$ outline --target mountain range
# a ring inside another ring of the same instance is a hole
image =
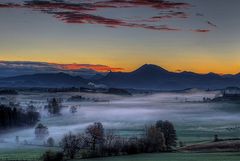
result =
[[[184,72],[178,73],[169,71],[156,65],[150,64],[145,64],[136,70],[131,72],[110,72],[105,76],[96,74],[96,76],[91,79],[82,78],[81,76],[74,76],[64,73],[45,73],[28,75],[24,75],[12,77],[2,78],[0,80],[0,86],[3,87],[61,87],[88,87],[90,81],[95,84],[104,85],[108,87],[121,88],[141,89],[158,90],[179,90],[189,88],[214,89],[218,89],[225,88],[231,86],[235,86],[240,87],[240,74],[232,75],[221,75],[213,73],[204,74],[200,74],[191,72]]]

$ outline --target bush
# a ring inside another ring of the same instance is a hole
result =
[[[52,147],[55,145],[55,142],[53,138],[51,137],[50,136],[47,140],[47,146]]]
[[[46,151],[41,158],[42,161],[63,161],[64,160],[64,156],[62,152],[56,152],[50,151]]]

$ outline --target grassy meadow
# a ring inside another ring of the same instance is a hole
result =
[[[160,153],[158,154],[145,154],[126,156],[115,157],[103,158],[91,159],[81,160],[84,161],[239,161],[240,159],[240,153]],[[79,160],[75,160],[73,161],[77,161]]]

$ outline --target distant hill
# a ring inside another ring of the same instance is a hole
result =
[[[189,88],[217,89],[221,88],[225,88],[229,86],[240,86],[240,80],[238,75],[233,75],[226,77],[213,73],[203,74],[199,74],[191,72],[182,72],[180,73],[170,72],[158,66],[150,64],[146,64],[134,71],[126,73],[122,72],[110,72],[107,76],[103,78],[98,81],[99,83],[104,84],[110,87],[121,88],[149,89],[168,90],[177,90]]]
[[[0,79],[0,87],[55,87],[87,87],[89,82],[93,82],[94,84],[99,85],[97,84],[105,85],[110,88],[127,88],[131,89],[152,90],[179,90],[191,88],[212,89],[222,89],[227,87],[232,86],[240,87],[240,74],[234,75],[220,75],[213,73],[203,74],[199,74],[191,72],[184,72],[178,73],[167,71],[167,70],[156,65],[149,64],[145,64],[136,70],[132,72],[109,72],[106,76],[102,75],[96,75],[88,79],[78,76],[74,76],[64,73],[46,73],[40,74],[26,75],[4,78]]]
[[[6,78],[0,79],[0,86],[3,87],[55,87],[79,87],[86,86],[88,82],[88,81],[79,76],[73,76],[63,73],[43,73],[41,74],[25,75],[13,77]]]

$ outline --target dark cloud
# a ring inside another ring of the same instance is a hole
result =
[[[202,33],[206,33],[212,31],[208,29],[196,29],[191,31],[194,31],[192,32]]]
[[[39,1],[34,0],[32,1],[25,1],[24,6],[30,8],[35,9],[39,9],[44,11],[47,10],[51,11],[54,10],[64,10],[77,11],[81,11],[96,10],[94,6],[92,4],[88,3],[70,3],[62,1],[43,1],[39,0]]]
[[[162,20],[175,19],[185,19],[189,17],[185,10],[191,6],[189,3],[164,0],[93,0],[55,0],[28,0],[30,1],[25,1],[21,4],[0,4],[0,8],[12,8],[17,7],[28,8],[33,10],[37,10],[52,15],[58,19],[66,23],[89,24],[98,24],[103,25],[107,27],[114,27],[112,28],[121,27],[141,28],[145,29],[164,31],[177,31],[182,30],[177,27],[170,27]],[[135,8],[146,7],[159,12],[160,15],[153,15],[147,19],[143,19],[137,18],[137,16],[133,19],[118,17],[117,18],[102,16],[97,13],[101,9]]]
[[[186,13],[182,12],[168,12],[170,13],[165,13],[162,15],[160,15],[152,17],[148,20],[146,21],[153,22],[160,21],[166,19],[180,18],[185,19],[189,17]]]
[[[0,4],[0,8],[17,8],[21,7],[21,5],[12,3],[7,3],[5,4]]]
[[[112,19],[99,16],[95,16],[90,14],[85,14],[70,12],[51,12],[54,13],[56,18],[60,19],[65,22],[68,23],[75,23],[86,24],[84,23],[91,24],[100,24],[104,25],[108,27],[117,27],[122,26],[134,28],[142,28],[154,30],[174,31],[179,31],[179,29],[175,28],[171,28],[164,25],[159,25],[161,26],[143,24],[126,22],[121,20],[116,19]]]
[[[217,27],[217,25],[209,21],[207,21],[207,24],[213,27]]]
[[[152,8],[161,9],[179,9],[184,7],[188,7],[191,5],[187,3],[172,2],[163,0],[110,0],[108,1],[103,1],[95,3],[98,5],[100,4],[104,6],[105,5],[109,4],[115,6],[116,8],[119,7],[136,7],[147,6]]]

